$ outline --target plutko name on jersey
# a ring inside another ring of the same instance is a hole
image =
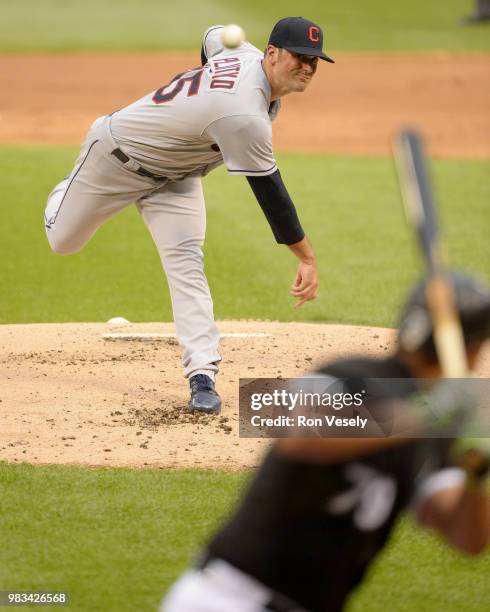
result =
[[[234,88],[240,74],[241,66],[240,58],[235,57],[230,58],[224,58],[215,60],[211,62],[212,68],[212,75],[210,85],[210,89],[225,89],[229,90]]]

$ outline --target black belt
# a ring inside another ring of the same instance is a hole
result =
[[[161,180],[166,177],[156,175],[146,170],[140,166],[139,168],[135,170],[136,173],[142,176],[148,177],[152,178],[156,180]],[[123,163],[125,164],[131,160],[121,149],[117,148],[110,153],[113,155]]]
[[[299,610],[303,610],[303,608],[282,594],[271,591],[271,598],[264,606],[264,611],[271,612],[296,612]],[[208,554],[206,554],[199,559],[196,565],[197,569],[204,569],[212,560],[217,559],[217,557],[213,557]]]
[[[298,610],[304,610],[290,600],[280,594],[274,594],[269,602],[265,606],[265,610],[268,612],[298,612]]]

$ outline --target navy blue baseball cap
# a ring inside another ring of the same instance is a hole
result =
[[[269,40],[269,44],[280,48],[284,48],[294,53],[301,55],[316,56],[330,63],[335,63],[333,59],[324,53],[322,49],[323,45],[323,34],[322,30],[317,24],[302,17],[287,17],[277,22],[272,31]]]

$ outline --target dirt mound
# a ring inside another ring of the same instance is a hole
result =
[[[152,340],[108,340],[101,337],[107,333],[170,333],[175,330],[173,324],[136,324],[121,326],[105,324],[45,324],[0,326],[0,376],[2,380],[0,419],[0,459],[13,462],[148,467],[190,467],[238,469],[255,466],[267,444],[264,440],[238,438],[238,378],[301,376],[326,359],[354,353],[384,355],[393,347],[394,330],[351,326],[244,321],[219,322],[221,333],[263,334],[251,337],[235,335],[222,337],[221,348],[223,359],[217,386],[224,403],[222,415],[218,417],[188,415],[186,411],[189,390],[180,370],[180,348],[173,337],[163,337]],[[490,350],[479,365],[478,375],[490,376]]]

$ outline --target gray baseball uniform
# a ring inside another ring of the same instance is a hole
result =
[[[155,242],[167,277],[178,338],[184,349],[184,372],[187,377],[204,372],[213,378],[221,358],[218,350],[219,334],[214,321],[212,300],[203,267],[202,245],[205,237],[205,212],[201,177],[223,162],[231,175],[266,176],[277,170],[272,150],[271,121],[279,111],[279,102],[270,104],[270,86],[261,65],[263,54],[248,42],[233,50],[223,49],[220,42],[221,26],[214,26],[205,33],[202,46],[209,61],[206,65],[177,75],[171,82],[114,114],[97,119],[91,127],[71,174],[55,187],[49,197],[45,213],[45,226],[49,242],[55,253],[66,254],[80,250],[105,221],[129,205],[135,203]]]

